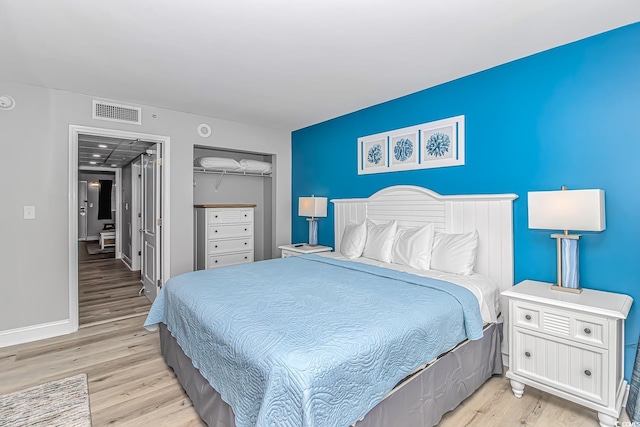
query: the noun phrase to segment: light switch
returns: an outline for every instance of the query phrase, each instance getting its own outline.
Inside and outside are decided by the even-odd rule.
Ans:
[[[36,216],[35,211],[35,206],[24,206],[24,219],[35,219]]]

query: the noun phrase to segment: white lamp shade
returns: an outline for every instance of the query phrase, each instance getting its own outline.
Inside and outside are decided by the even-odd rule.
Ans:
[[[327,217],[327,197],[313,197],[299,197],[299,216],[314,217]]]
[[[528,193],[528,212],[529,228],[534,229],[589,231],[602,231],[606,228],[605,217],[604,191],[597,189],[589,189],[585,190],[545,191]]]

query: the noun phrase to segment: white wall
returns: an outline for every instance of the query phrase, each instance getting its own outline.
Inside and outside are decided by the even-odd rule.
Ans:
[[[5,153],[0,159],[0,180],[2,184],[0,219],[3,240],[0,261],[0,342],[15,329],[69,319],[68,224],[69,124],[124,130],[169,136],[171,206],[170,249],[171,276],[190,271],[193,265],[193,181],[192,166],[194,145],[208,146],[268,153],[276,157],[274,174],[276,225],[273,247],[290,242],[291,216],[291,148],[289,132],[152,107],[143,105],[142,126],[116,123],[91,119],[92,97],[78,94],[0,81],[0,94],[13,96],[17,106],[11,111],[0,110],[0,141]],[[200,123],[209,123],[214,133],[210,138],[201,138],[195,128]],[[23,205],[36,205],[36,220],[23,220]],[[123,104],[136,105],[123,101],[118,101]]]

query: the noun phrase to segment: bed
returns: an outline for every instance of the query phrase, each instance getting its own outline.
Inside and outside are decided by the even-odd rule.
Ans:
[[[502,371],[499,292],[513,283],[512,202],[516,195],[442,196],[421,187],[399,186],[383,189],[369,198],[333,200],[337,252],[330,256],[307,255],[181,275],[167,283],[155,303],[145,325],[160,324],[161,350],[205,422],[211,426],[243,427],[252,425],[315,426],[429,426],[437,424],[443,414],[458,405],[492,375]],[[363,259],[350,260],[340,256],[340,244],[348,224],[367,220],[383,223],[395,220],[399,226],[417,228],[431,223],[441,233],[478,233],[475,274],[465,277],[439,272],[416,272],[412,268]]]

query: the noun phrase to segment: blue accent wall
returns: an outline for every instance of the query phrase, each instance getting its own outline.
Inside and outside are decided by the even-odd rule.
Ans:
[[[404,184],[424,186],[442,194],[479,193],[517,193],[520,197],[514,204],[515,281],[530,279],[555,282],[555,242],[549,237],[550,231],[527,229],[527,191],[560,189],[561,184],[571,189],[598,188],[605,190],[607,227],[602,233],[584,233],[580,246],[582,287],[625,293],[633,297],[635,301],[626,325],[625,378],[630,379],[640,327],[640,22],[541,53],[293,132],[292,137],[292,236],[294,243],[307,241],[307,221],[297,215],[297,197],[314,194],[331,198],[366,197],[386,186]],[[357,138],[457,115],[466,115],[466,166],[368,175],[357,175]],[[328,217],[319,220],[319,244],[333,245],[333,207],[330,203]]]

